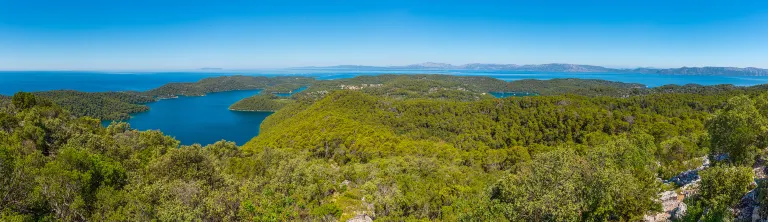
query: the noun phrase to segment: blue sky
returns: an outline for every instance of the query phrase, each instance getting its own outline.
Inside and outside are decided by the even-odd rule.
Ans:
[[[768,1],[650,0],[560,1],[539,0],[515,1],[420,1],[416,0],[346,1],[234,1],[192,0],[179,1],[113,0],[0,0],[0,70],[164,70],[218,67],[233,69],[275,68],[299,66],[352,64],[369,65],[400,65],[425,62],[466,63],[511,63],[518,64],[569,63],[624,67],[730,66],[768,68]]]

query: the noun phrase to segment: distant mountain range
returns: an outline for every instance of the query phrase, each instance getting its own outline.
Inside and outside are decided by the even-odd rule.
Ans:
[[[462,65],[455,65],[443,63],[438,63],[429,62],[425,63],[401,66],[374,66],[346,65],[319,67],[314,66],[306,67],[299,67],[295,69],[343,69],[366,70],[482,70],[515,71],[548,72],[582,73],[601,72],[624,73],[657,74],[682,75],[714,75],[737,76],[768,76],[768,69],[755,68],[751,67],[746,68],[726,67],[690,67],[659,69],[660,68],[644,68],[626,69],[608,68],[599,66],[555,63],[550,64],[530,65],[502,64],[488,64],[474,63]]]

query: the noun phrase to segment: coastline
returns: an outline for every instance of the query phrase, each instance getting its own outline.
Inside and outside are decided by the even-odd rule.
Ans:
[[[246,112],[271,112],[273,113],[277,111],[278,110],[245,110],[229,108],[227,109],[231,111]]]

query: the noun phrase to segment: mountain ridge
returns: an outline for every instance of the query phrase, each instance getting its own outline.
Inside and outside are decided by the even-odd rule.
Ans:
[[[514,64],[472,63],[460,65],[455,65],[444,63],[427,62],[425,63],[397,66],[376,66],[354,65],[320,66],[297,67],[292,69],[347,69],[370,70],[374,69],[385,70],[478,70],[501,71],[522,71],[545,72],[587,73],[602,72],[628,73],[651,74],[680,75],[714,75],[737,76],[768,76],[768,69],[749,67],[744,68],[734,67],[718,67],[712,66],[696,67],[664,68],[636,68],[632,69],[614,68],[609,68],[601,66],[563,63],[533,64],[522,65]]]

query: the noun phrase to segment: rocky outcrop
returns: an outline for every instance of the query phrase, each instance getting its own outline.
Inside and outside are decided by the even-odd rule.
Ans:
[[[686,215],[687,211],[687,205],[684,203],[680,203],[676,209],[674,209],[672,217],[673,220],[682,220],[685,215]]]
[[[351,219],[347,220],[347,222],[371,222],[373,221],[372,218],[366,215],[358,215]]]
[[[701,157],[702,161],[702,165],[694,169],[683,172],[663,182],[668,183],[674,183],[678,186],[685,186],[693,183],[697,183],[700,179],[698,172],[707,168],[710,166],[710,162],[708,158],[706,157]]]
[[[645,215],[644,220],[648,222],[652,222],[669,221],[676,218],[682,218],[687,211],[687,205],[682,201],[687,197],[691,196],[697,193],[699,185],[700,179],[698,172],[705,169],[710,166],[710,162],[706,156],[702,159],[702,165],[694,169],[682,173],[668,180],[664,181],[664,183],[673,183],[680,187],[677,192],[673,191],[666,191],[659,194],[658,200],[662,205],[662,212],[651,215]]]
[[[644,218],[645,221],[650,222],[654,222],[669,221],[674,218],[682,218],[685,214],[687,210],[687,206],[683,202],[687,192],[689,196],[692,191],[678,193],[674,191],[666,191],[659,194],[659,200],[662,205],[662,212],[656,214],[650,215],[646,215]],[[694,188],[694,186],[689,186],[690,188]]]
[[[747,221],[760,222],[764,221],[768,222],[768,215],[761,211],[757,197],[757,189],[753,189],[746,194],[742,198],[737,205],[734,210],[736,214],[736,218],[740,221]],[[766,174],[766,166],[756,166],[753,170],[755,177],[755,181],[764,180],[768,177]]]

